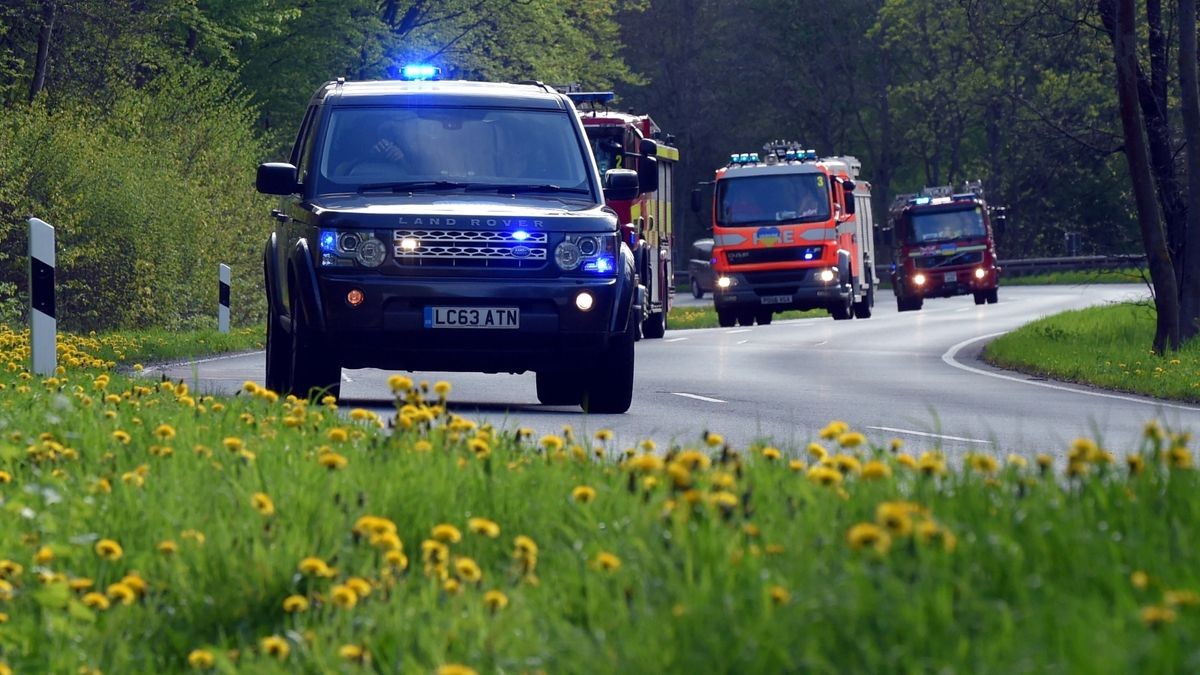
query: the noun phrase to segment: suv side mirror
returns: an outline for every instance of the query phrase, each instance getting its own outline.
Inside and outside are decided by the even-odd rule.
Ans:
[[[644,193],[657,191],[659,186],[659,178],[657,158],[652,156],[641,156],[638,161],[639,193]]]
[[[639,173],[629,169],[611,169],[604,174],[604,196],[606,201],[619,200],[631,200],[637,198],[639,191]]]
[[[289,195],[298,192],[297,173],[296,167],[289,163],[263,163],[258,166],[256,178],[256,187],[257,191],[264,194],[279,195]]]
[[[690,207],[693,212],[698,213],[702,210],[702,198],[701,191],[697,187],[690,192]]]

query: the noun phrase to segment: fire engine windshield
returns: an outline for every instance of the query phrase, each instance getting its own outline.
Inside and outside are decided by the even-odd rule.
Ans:
[[[812,222],[825,220],[830,217],[829,193],[825,176],[820,174],[781,174],[773,175],[724,178],[718,182],[718,203],[717,224],[721,226],[747,226],[768,222]]]
[[[609,170],[614,169],[627,168],[624,163],[624,155],[622,143],[622,132],[618,131],[614,133],[589,127],[588,132],[590,142],[597,166],[602,177]]]
[[[916,244],[974,238],[984,238],[986,233],[981,207],[947,211],[919,212],[913,214],[910,242]]]
[[[562,113],[514,109],[411,107],[347,107],[332,109],[317,156],[318,194],[391,189],[417,190],[480,189],[593,194],[585,154],[571,117]]]

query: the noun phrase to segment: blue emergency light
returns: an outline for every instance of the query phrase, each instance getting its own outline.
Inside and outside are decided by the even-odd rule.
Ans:
[[[602,256],[595,260],[585,263],[583,267],[584,271],[594,272],[603,274],[613,271],[615,268],[614,260],[607,256]]]
[[[319,240],[322,253],[335,253],[337,249],[336,242],[336,234],[334,231],[326,230],[321,230]]]
[[[915,205],[927,205],[932,202],[932,198],[927,196],[921,196],[923,197],[918,197],[911,200],[911,203]]]
[[[529,235],[528,231],[521,230],[517,230],[512,233],[512,238],[518,241],[524,241],[528,239]]]
[[[401,79],[408,80],[435,80],[439,78],[441,74],[441,69],[435,66],[427,64],[410,64],[404,66],[401,71]]]
[[[569,92],[565,95],[577,106],[584,104],[597,105],[606,105],[615,99],[615,93],[610,91],[605,91],[601,92]]]

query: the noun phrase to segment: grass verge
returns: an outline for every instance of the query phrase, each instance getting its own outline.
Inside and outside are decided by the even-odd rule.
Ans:
[[[1200,400],[1200,345],[1192,343],[1179,352],[1162,357],[1150,352],[1155,326],[1154,307],[1148,303],[1121,303],[1067,312],[1038,320],[992,341],[984,350],[984,360],[1001,367],[1099,387],[1161,398],[1195,402]]]
[[[1019,276],[1001,276],[1001,286],[1043,285],[1123,284],[1138,283],[1145,283],[1146,270],[1140,268],[1116,269],[1115,270],[1067,271]]]
[[[52,379],[33,376],[23,366],[29,348],[18,335],[0,335],[0,453],[0,663],[16,672],[403,672],[816,672],[958,671],[1185,672],[1200,658],[1200,484],[1186,436],[1170,435],[1155,423],[1122,461],[1083,438],[1072,444],[1066,478],[1051,470],[1052,459],[974,455],[959,469],[936,454],[870,440],[834,421],[807,448],[731,447],[698,425],[695,443],[685,447],[616,447],[609,434],[532,437],[528,431],[481,426],[446,410],[449,384],[422,385],[394,376],[399,421],[390,432],[373,412],[280,398],[249,383],[236,398],[197,396],[181,384],[133,380],[92,368],[69,367]],[[63,359],[93,363],[80,341],[67,341]]]
[[[668,319],[668,328],[673,329],[690,329],[719,327],[718,318],[715,310],[711,305],[703,307],[676,307],[671,309]],[[823,310],[809,310],[807,311],[788,311],[774,314],[774,320],[780,320],[827,317],[829,312]]]
[[[85,336],[60,333],[59,340],[72,346],[72,351],[106,363],[111,367],[117,364],[139,364],[175,361],[226,353],[263,349],[265,334],[264,325],[231,329],[226,335],[214,329],[204,330],[170,331],[158,329],[98,333],[93,332]],[[11,334],[6,326],[0,325],[0,334]],[[28,331],[19,334],[20,339],[28,340]],[[81,363],[67,364],[77,366]]]

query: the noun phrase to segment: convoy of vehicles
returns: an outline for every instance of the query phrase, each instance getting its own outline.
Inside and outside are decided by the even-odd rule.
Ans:
[[[629,202],[648,191],[636,171],[614,167],[600,175],[575,107],[567,97],[540,83],[519,85],[437,80],[435,68],[406,68],[404,81],[348,82],[340,79],[321,85],[309,103],[288,162],[261,164],[256,180],[260,192],[281,196],[263,258],[268,308],[266,384],[273,390],[304,395],[339,394],[342,368],[536,373],[537,397],[543,404],[580,405],[591,412],[620,413],[631,407],[639,289],[634,254],[609,203]]]
[[[926,298],[972,294],[976,305],[997,303],[1000,268],[997,263],[991,216],[980,183],[967,183],[963,192],[955,194],[951,186],[927,188],[919,194],[898,196],[891,209],[889,224],[893,237],[893,254],[891,280],[899,312],[920,310]]]
[[[861,164],[854,157],[817,157],[816,152],[785,141],[766,144],[762,153],[741,153],[733,155],[728,165],[716,171],[712,201],[713,269],[717,276],[714,303],[720,326],[770,324],[774,312],[823,308],[838,320],[871,317],[877,281],[874,270],[874,223],[871,209],[869,184],[857,179]],[[699,190],[693,191],[692,210],[702,210]]]
[[[635,169],[639,177],[640,191],[633,199],[610,198],[605,201],[616,212],[625,232],[625,239],[633,252],[639,281],[639,298],[637,304],[641,310],[641,334],[647,338],[662,338],[667,326],[667,318],[674,296],[672,249],[674,225],[675,166],[679,160],[679,151],[649,116],[611,111],[606,107],[614,98],[613,92],[569,92],[568,96],[580,107],[580,115],[601,174],[611,169]]]

